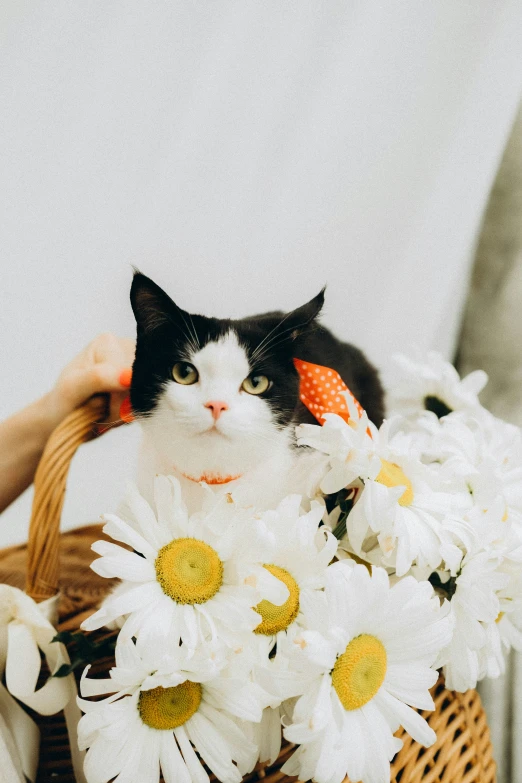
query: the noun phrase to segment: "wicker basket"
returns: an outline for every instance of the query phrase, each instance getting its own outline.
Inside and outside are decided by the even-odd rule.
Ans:
[[[59,528],[69,466],[76,450],[81,444],[94,436],[94,422],[102,420],[105,410],[104,400],[98,398],[73,413],[58,427],[49,440],[35,477],[35,492],[27,547],[14,547],[0,552],[0,581],[23,588],[25,575],[25,589],[35,600],[40,601],[55,595],[60,588],[59,630],[75,630],[95,608],[111,585],[111,581],[98,576],[88,568],[92,559],[91,544],[103,536],[100,525],[92,525],[60,536]],[[496,779],[489,729],[479,695],[473,690],[461,694],[448,691],[440,678],[433,691],[436,708],[433,713],[423,713],[438,736],[435,745],[428,749],[423,748],[401,730],[397,733],[404,741],[403,748],[393,761],[391,768],[391,781],[398,783],[491,783]],[[42,735],[38,783],[74,783],[64,718],[62,713],[50,718],[32,715],[40,726]],[[290,780],[279,771],[292,749],[287,744],[272,767],[259,766],[244,780],[269,783]],[[107,672],[113,662],[106,658],[93,668],[93,672]]]

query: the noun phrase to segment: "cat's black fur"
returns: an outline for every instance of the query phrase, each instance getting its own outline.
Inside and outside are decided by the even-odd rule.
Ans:
[[[137,271],[131,287],[131,302],[137,323],[137,345],[130,393],[133,411],[145,417],[152,412],[164,384],[171,380],[172,366],[179,361],[190,361],[191,348],[198,349],[234,330],[249,359],[252,374],[267,375],[273,385],[261,396],[268,401],[279,424],[285,426],[291,423],[318,423],[299,399],[299,377],[293,363],[294,358],[326,366],[337,371],[376,425],[380,425],[384,415],[384,396],[378,373],[360,350],[349,344],[341,342],[316,321],[324,303],[324,289],[310,302],[287,314],[278,311],[235,320],[192,315],[180,309],[160,287]]]

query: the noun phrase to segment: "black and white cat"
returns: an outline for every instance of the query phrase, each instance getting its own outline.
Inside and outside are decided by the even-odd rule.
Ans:
[[[339,341],[317,321],[324,299],[324,289],[311,301],[289,313],[273,312],[237,320],[220,319],[191,314],[178,307],[162,289],[138,271],[132,282],[131,301],[137,324],[137,345],[130,393],[133,412],[142,424],[143,438],[138,474],[138,487],[150,499],[154,475],[161,472],[179,477],[189,510],[197,510],[201,506],[202,481],[206,481],[216,492],[233,492],[236,501],[261,508],[274,507],[284,496],[292,492],[305,493],[310,479],[310,462],[314,457],[309,449],[296,447],[294,433],[296,424],[316,421],[299,399],[299,377],[292,360],[298,358],[335,369],[366,410],[371,420],[379,426],[383,417],[383,392],[376,370],[357,348]]]

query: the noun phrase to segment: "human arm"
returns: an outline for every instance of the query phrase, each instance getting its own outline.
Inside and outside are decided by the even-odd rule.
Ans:
[[[52,390],[0,424],[0,513],[19,496],[32,482],[40,458],[50,434],[69,413],[96,393],[110,393],[110,407],[107,421],[111,424],[119,423],[119,408],[128,391],[135,348],[134,340],[119,338],[111,334],[103,334],[96,338],[64,368]]]

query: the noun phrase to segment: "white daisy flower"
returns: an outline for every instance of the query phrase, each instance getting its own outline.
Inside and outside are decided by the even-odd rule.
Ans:
[[[503,498],[506,519],[509,515],[522,530],[522,439],[520,429],[497,419],[485,411],[483,416],[479,419],[463,414],[454,414],[441,421],[438,432],[434,435],[432,457],[440,460],[442,473],[449,485],[453,482],[454,491],[457,491],[457,482],[466,489],[471,496],[470,501],[487,510],[499,496]]]
[[[282,731],[282,722],[285,718],[286,711],[282,701],[302,693],[308,684],[308,676],[292,667],[288,658],[278,648],[278,654],[272,658],[269,657],[274,648],[273,637],[261,635],[254,638],[251,644],[239,649],[238,660],[234,660],[227,671],[243,680],[250,678],[260,689],[265,706],[260,723],[252,723],[245,729],[259,751],[258,761],[273,764],[278,757],[281,749]]]
[[[137,637],[140,652],[149,646],[185,644],[191,651],[210,638],[235,646],[240,635],[255,630],[261,619],[253,607],[265,598],[277,605],[287,601],[289,594],[286,586],[263,567],[264,557],[263,542],[256,538],[254,521],[251,512],[240,509],[226,497],[219,498],[212,509],[189,516],[181,500],[179,483],[175,478],[159,476],[155,482],[155,512],[135,489],[130,502],[138,530],[115,515],[105,515],[104,533],[132,548],[135,552],[105,541],[98,541],[91,548],[102,556],[90,566],[103,577],[119,577],[134,586],[109,596],[98,611],[81,624],[85,630],[93,630],[126,615],[121,632],[122,637]]]
[[[521,532],[508,513],[504,499],[500,494],[487,509],[476,503],[470,511],[464,513],[463,518],[473,531],[474,535],[474,547],[467,547],[467,553],[476,553],[480,551],[487,551],[490,557],[502,559],[516,554],[517,549],[522,556],[521,537]]]
[[[263,566],[287,587],[289,596],[286,602],[278,606],[265,599],[254,607],[263,620],[255,629],[255,635],[269,637],[272,646],[283,641],[283,637],[289,634],[293,635],[307,625],[306,615],[317,611],[321,604],[327,569],[336,554],[338,542],[331,532],[324,527],[319,527],[324,511],[324,504],[315,502],[308,513],[301,513],[301,495],[290,495],[283,500],[275,510],[264,512],[257,524],[258,535],[272,547],[270,562]]]
[[[295,699],[291,699],[284,703],[280,704],[277,708],[269,707],[265,708],[260,722],[245,724],[245,730],[253,743],[258,747],[259,751],[258,761],[264,764],[271,765],[275,763],[278,759],[282,748],[282,727],[289,724],[291,720],[291,712]]]
[[[522,555],[519,551],[511,552],[513,559],[506,558],[502,564],[501,569],[508,577],[508,584],[499,592],[500,607],[501,611],[496,620],[503,648],[508,651],[512,648],[522,652]]]
[[[193,663],[179,646],[173,655],[176,668],[171,674],[154,672],[152,661],[139,655],[133,641],[118,639],[116,650],[116,667],[112,669],[110,679],[101,680],[82,677],[81,690],[83,696],[112,695],[101,701],[77,700],[84,714],[78,725],[79,749],[88,749],[83,766],[88,783],[157,783],[161,773],[167,783],[208,783],[209,777],[201,762],[203,761],[222,783],[239,783],[255,764],[259,751],[243,728],[243,721],[260,721],[262,713],[261,691],[251,682],[220,676],[204,675],[193,671]]]
[[[301,446],[309,446],[329,456],[328,469],[321,482],[320,487],[325,494],[332,494],[348,486],[359,478],[378,472],[379,464],[375,454],[375,444],[372,439],[377,430],[369,420],[366,413],[360,414],[349,394],[341,393],[345,398],[350,417],[348,423],[337,414],[325,414],[324,418],[325,422],[322,426],[306,424],[299,425],[296,429],[297,443]]]
[[[496,557],[512,557],[512,553],[519,550],[522,557],[522,524],[521,503],[522,453],[520,433],[517,429],[505,424],[486,413],[479,421],[466,414],[455,413],[446,417],[438,424],[429,453],[424,455],[424,459],[438,460],[430,465],[431,470],[438,471],[442,487],[451,495],[453,508],[442,524],[444,534],[452,534],[452,526],[460,526],[461,549],[463,554],[475,554],[481,550],[486,550]],[[455,564],[448,561],[449,555],[443,546],[441,550],[447,567],[455,576]]]
[[[490,556],[488,552],[481,551],[476,554],[468,555],[464,558],[460,572],[449,580],[440,588],[450,601],[450,610],[454,625],[453,635],[450,643],[441,655],[447,687],[451,690],[463,692],[476,686],[478,680],[485,676],[488,656],[487,648],[496,644],[494,624],[501,612],[499,593],[508,583],[508,576],[500,571],[498,559]]]
[[[522,593],[518,600],[517,605],[510,611],[501,611],[496,621],[503,649],[508,651],[512,648],[520,652],[522,651],[522,604]],[[505,667],[500,667],[502,673]]]
[[[435,709],[429,690],[436,682],[438,675],[433,666],[440,652],[448,643],[451,636],[451,622],[429,584],[407,576],[391,587],[385,569],[374,568],[371,577],[365,567],[343,561],[330,566],[325,591],[327,609],[317,630],[305,631],[294,642],[295,656],[307,660],[310,676],[308,689],[295,703],[291,724],[283,731],[287,740],[301,745],[282,770],[303,780],[313,778],[319,783],[341,783],[347,774],[353,782],[363,780],[367,783],[389,783],[390,761],[403,744],[393,736],[401,724],[416,741],[428,747],[436,740],[435,733],[415,709]]]
[[[403,355],[397,355],[393,357],[397,369],[400,373],[396,379],[391,391],[390,406],[392,410],[408,415],[417,415],[420,411],[427,410],[432,412],[440,419],[455,410],[464,410],[478,412],[483,410],[478,399],[479,394],[487,383],[488,378],[486,373],[480,370],[470,373],[466,378],[461,379],[456,369],[439,354],[435,352],[429,352],[426,360],[418,362]]]
[[[385,421],[378,431],[374,426],[368,431],[368,422],[364,415],[352,426],[337,416],[329,414],[324,426],[302,425],[298,429],[298,443],[319,449],[329,455],[329,469],[320,486],[325,493],[333,493],[350,486],[356,490],[354,505],[346,521],[346,534],[350,547],[357,556],[368,559],[365,555],[378,544],[380,550],[375,553],[380,565],[396,569],[398,575],[405,575],[414,563],[428,572],[440,566],[442,559],[441,548],[444,537],[440,521],[451,511],[452,497],[443,491],[438,472],[423,464],[413,432],[405,433],[402,428],[403,419],[396,417],[389,422]]]
[[[496,678],[505,672],[506,664],[506,652],[513,648],[518,651],[522,651],[522,573],[520,559],[511,562],[507,557],[500,565],[499,570],[506,578],[506,585],[497,592],[500,610],[494,622],[484,623],[486,642],[479,652],[479,660],[480,680],[484,677]]]
[[[269,706],[264,711],[261,723],[252,728],[260,748],[260,760],[272,763],[277,758],[281,745],[281,695],[274,692],[273,684],[276,677],[280,687],[284,683],[284,696],[299,693],[303,682],[298,673],[291,671],[281,652],[285,644],[293,639],[313,621],[315,615],[323,613],[325,608],[323,591],[328,567],[336,554],[337,540],[325,527],[319,527],[324,510],[324,504],[314,502],[309,513],[301,513],[301,495],[291,495],[284,499],[275,510],[263,513],[257,524],[259,538],[265,540],[272,549],[270,561],[263,566],[288,587],[289,597],[280,607],[264,599],[255,608],[262,619],[251,638],[239,648],[240,655],[236,656],[236,666],[246,661],[245,677],[254,664],[253,679],[264,688]]]
[[[379,456],[378,470],[364,479],[364,489],[359,494],[346,522],[348,539],[356,554],[363,557],[363,544],[368,536],[376,536],[381,552],[381,565],[394,568],[399,576],[406,574],[414,564],[428,571],[437,568],[442,560],[441,548],[443,540],[442,520],[451,510],[453,499],[441,486],[438,473],[422,463],[420,457],[402,436],[397,440],[395,435],[400,422],[397,418],[389,422],[385,421],[374,438],[375,452]]]

